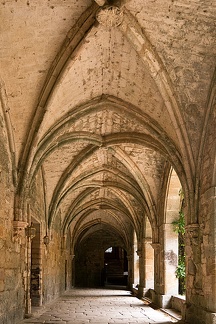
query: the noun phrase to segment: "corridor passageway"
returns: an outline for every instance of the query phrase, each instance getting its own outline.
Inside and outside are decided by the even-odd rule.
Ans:
[[[1,19],[0,52],[0,324],[40,323],[61,324],[92,323],[97,324],[110,323],[172,323],[165,313],[174,308],[188,324],[216,324],[216,59],[216,42],[215,31],[216,1],[208,0],[2,0],[0,4]],[[105,290],[107,284],[127,287],[139,300],[124,291]],[[141,298],[146,298],[164,312],[155,311],[143,302]],[[32,317],[36,306],[38,314]],[[89,290],[78,290],[85,287]]]
[[[30,324],[36,323],[40,324],[44,323],[51,324],[80,324],[91,323],[106,324],[117,323],[128,324],[143,323],[141,324],[158,323],[170,324],[178,321],[173,319],[159,310],[155,310],[137,298],[132,296],[130,291],[128,291],[121,289],[73,289],[67,292],[61,297],[39,311],[36,310],[33,317],[20,322],[20,324],[29,323]]]

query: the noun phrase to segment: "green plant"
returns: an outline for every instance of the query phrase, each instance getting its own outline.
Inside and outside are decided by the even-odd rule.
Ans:
[[[182,208],[179,213],[179,217],[177,220],[172,223],[174,227],[174,232],[178,233],[179,242],[178,246],[179,245],[178,249],[179,249],[178,265],[176,269],[176,276],[179,280],[179,293],[183,295],[185,292],[185,279],[186,275],[185,262],[185,219],[183,211],[182,212]]]
[[[175,221],[173,221],[174,231],[175,232],[179,234],[184,235],[185,233],[185,221],[184,214],[181,210],[179,213],[179,218]]]
[[[179,293],[180,295],[184,295],[186,290],[186,285],[185,281],[186,279],[185,262],[185,255],[181,256],[179,256],[178,265],[176,269],[176,276],[179,280]]]

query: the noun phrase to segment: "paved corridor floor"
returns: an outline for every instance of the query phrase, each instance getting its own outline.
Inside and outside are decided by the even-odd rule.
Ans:
[[[87,323],[102,324],[111,324],[115,323],[130,324],[140,323],[144,324],[155,323],[163,323],[165,324],[177,322],[178,321],[173,319],[161,311],[153,309],[137,298],[132,296],[130,291],[119,289],[108,289],[74,289],[67,291],[64,295],[40,310],[34,313],[34,316],[28,319],[21,321],[20,324],[29,323],[70,324],[83,324]]]

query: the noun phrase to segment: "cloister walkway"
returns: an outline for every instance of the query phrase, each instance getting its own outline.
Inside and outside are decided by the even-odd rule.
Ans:
[[[40,324],[44,323],[55,324],[80,324],[91,323],[98,324],[112,324],[116,323],[120,324],[133,324],[138,323],[146,324],[153,323],[157,324],[161,323],[166,324],[176,323],[178,322],[159,310],[155,310],[146,304],[141,300],[131,295],[131,292],[123,289],[111,289],[105,288],[103,289],[73,289],[67,292],[62,296],[47,306],[38,310],[34,313],[33,317],[23,320],[18,324],[31,323]]]

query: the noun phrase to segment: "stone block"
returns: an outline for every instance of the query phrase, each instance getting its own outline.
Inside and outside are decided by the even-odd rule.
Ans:
[[[4,229],[3,225],[0,225],[0,237],[4,237]]]
[[[1,280],[0,278],[0,290],[2,293],[5,289],[5,284],[4,280]]]
[[[173,296],[169,295],[159,295],[158,298],[159,306],[163,308],[169,308],[171,304],[171,297]]]
[[[0,271],[0,280],[4,280],[5,278],[5,269],[1,268]]]

